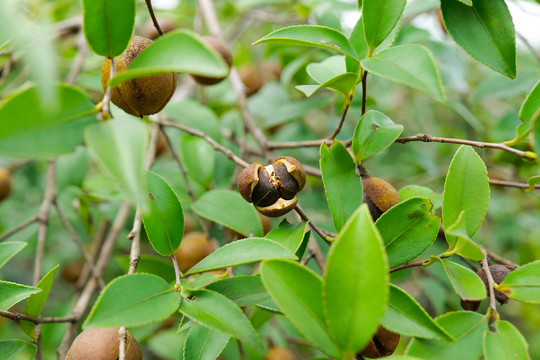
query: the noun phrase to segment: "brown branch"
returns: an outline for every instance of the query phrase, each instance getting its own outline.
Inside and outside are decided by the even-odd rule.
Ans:
[[[523,189],[530,189],[529,185],[525,183],[520,183],[507,181],[494,179],[489,179],[489,183],[492,185],[508,187],[511,187]],[[536,184],[533,189],[539,190],[540,188],[540,184]]]
[[[0,242],[6,239],[12,235],[32,224],[36,222],[38,220],[38,216],[36,215],[35,215],[15,227],[0,235]]]
[[[392,273],[403,269],[415,267],[423,266],[423,264],[427,263],[431,260],[422,260],[424,261],[419,261],[411,263],[401,265],[395,268],[390,269],[389,273]]]
[[[84,60],[88,53],[88,47],[85,36],[83,32],[79,31],[76,41],[77,45],[77,52],[76,56],[69,73],[67,81],[68,84],[75,84],[76,79],[79,74],[82,70],[84,62]]]
[[[364,71],[362,78],[362,114],[363,116],[366,112],[367,96],[367,78],[368,72],[366,71]]]
[[[299,215],[302,220],[308,222],[310,227],[329,245],[333,244],[331,242],[327,240],[328,236],[325,232],[325,231],[316,226],[313,222],[304,212],[300,207],[299,205],[296,205],[294,209],[297,214]]]
[[[163,34],[163,32],[158,22],[154,13],[153,6],[152,8],[151,0],[145,0],[148,10],[152,20],[154,26],[158,32],[161,37]]]
[[[31,322],[35,324],[52,323],[56,323],[71,322],[75,320],[75,317],[71,316],[59,317],[49,317],[39,318],[35,317],[25,314],[13,311],[8,311],[0,310],[0,316],[6,318],[16,321],[20,321],[22,320]]]
[[[487,249],[484,249],[487,253],[490,259],[491,259],[495,261],[500,264],[508,266],[513,268],[517,268],[519,265],[499,255],[498,255]]]
[[[104,96],[102,100],[102,107],[101,111],[98,115],[98,120],[105,120],[110,118],[110,104],[112,93],[112,88],[108,83]],[[109,82],[116,74],[116,59],[114,56],[110,61],[110,71]]]
[[[495,292],[494,285],[495,283],[492,276],[491,272],[489,268],[488,259],[488,254],[486,250],[482,248],[483,249],[481,249],[484,255],[484,257],[481,262],[483,271],[486,275],[488,283],[488,288],[490,299],[490,306],[491,310],[495,313],[497,313],[496,305],[495,300]]]
[[[329,137],[328,140],[333,140],[339,133],[340,132],[346,117],[350,104],[347,104],[344,109],[341,117],[337,127]]]
[[[91,255],[92,263],[94,263],[99,251],[102,246],[106,236],[110,223],[109,219],[104,219],[98,229],[94,242],[92,246]],[[75,283],[75,287],[79,292],[86,283],[90,274],[90,269],[89,265],[85,262],[78,279],[76,285]]]

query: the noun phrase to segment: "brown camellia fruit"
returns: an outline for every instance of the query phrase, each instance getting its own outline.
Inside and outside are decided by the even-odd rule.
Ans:
[[[142,77],[128,80],[120,84],[112,89],[111,99],[113,103],[128,113],[132,115],[140,117],[157,113],[168,103],[175,91],[177,84],[177,77],[176,73],[168,73],[164,74]],[[117,74],[125,71],[138,55],[140,55],[152,42],[152,40],[138,36],[133,36],[127,48],[123,53],[116,57],[116,66]],[[111,60],[106,58],[104,61],[101,72],[101,80],[103,89],[106,90],[110,75],[110,70]]]
[[[177,250],[175,255],[177,259],[179,267],[182,272],[185,272],[211,253],[213,252],[214,248],[213,244],[209,240],[203,232],[190,232],[184,236],[178,249]]]
[[[507,267],[503,265],[490,265],[489,268],[494,281],[496,284],[500,284],[512,270]],[[501,304],[506,304],[509,299],[505,294],[499,291],[495,290],[495,297],[497,301]],[[488,296],[489,296],[489,288],[487,276],[483,269],[480,269],[477,274],[485,284]]]
[[[71,345],[66,356],[66,360],[116,360],[119,356],[119,351],[118,328],[98,328],[84,331],[78,335]],[[131,333],[127,330],[126,353],[126,360],[142,360],[142,354],[138,343]]]
[[[4,200],[6,198],[10,195],[12,187],[11,182],[11,172],[6,168],[0,167],[0,201]]]
[[[203,40],[212,48],[220,54],[223,59],[226,63],[229,69],[231,68],[233,59],[231,53],[229,49],[220,39],[213,37],[206,36],[208,37],[203,37]],[[224,80],[228,76],[222,77],[210,77],[191,74],[195,81],[202,85],[213,85],[218,83]]]
[[[374,222],[386,211],[401,201],[397,190],[388,182],[380,178],[367,175],[362,177],[363,188],[364,190],[364,201],[368,206]]]
[[[149,18],[143,25],[140,32],[142,36],[154,40],[160,36],[159,32],[154,25],[153,21]],[[177,29],[179,27],[171,19],[159,17],[157,20],[164,35],[165,34],[172,31]]]
[[[392,332],[381,326],[379,326],[376,333],[369,342],[366,346],[360,353],[363,357],[368,358],[378,358],[386,356],[393,354],[399,343],[400,335],[396,333]],[[357,356],[356,359],[361,358]]]
[[[284,348],[273,347],[269,349],[268,354],[265,358],[265,360],[296,360],[297,358],[291,350]]]

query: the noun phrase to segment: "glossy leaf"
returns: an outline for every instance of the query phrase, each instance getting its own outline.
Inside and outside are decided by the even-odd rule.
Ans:
[[[390,284],[390,295],[387,309],[381,321],[381,325],[391,331],[404,335],[413,337],[453,341],[453,337],[446,332],[440,325],[436,323],[414,298],[410,296],[407,292],[394,285]]]
[[[264,346],[255,330],[240,308],[225,296],[213,291],[204,290],[191,291],[192,299],[184,298],[181,303],[179,311],[196,322],[211,329],[216,330],[244,341],[255,347],[261,353],[265,352]]]
[[[485,360],[512,359],[516,359],[531,360],[528,351],[528,345],[524,337],[514,325],[506,321],[498,321],[495,325],[495,332],[488,331],[484,332],[483,345],[484,356]]]
[[[135,0],[117,0],[113,1],[101,0],[83,0],[83,30],[90,47],[96,54],[110,58],[120,55],[126,49],[132,34],[135,20]]]
[[[198,215],[227,227],[237,232],[246,236],[262,236],[262,225],[259,219],[257,212],[252,205],[248,203],[237,192],[221,189],[209,191],[199,198],[196,202],[192,204],[192,210]]]
[[[527,181],[528,186],[529,184],[529,188],[524,191],[529,192],[530,192],[534,190],[536,187],[536,185],[540,183],[540,176],[531,176]]]
[[[324,82],[319,85],[299,85],[295,87],[302,92],[308,97],[312,96],[316,92],[321,89],[327,88],[333,91],[342,96],[346,104],[350,104],[350,98],[352,90],[354,89],[357,83],[357,75],[354,73],[348,72],[336,76]]]
[[[132,202],[139,203],[142,199],[142,195],[145,189],[144,182],[145,175],[143,169],[149,137],[147,126],[138,119],[128,115],[119,113],[114,120],[98,123],[93,125],[86,130],[85,135],[85,139],[93,158],[104,172],[120,183],[125,193]]]
[[[323,292],[323,300],[328,326],[336,342],[344,353],[353,354],[361,350],[372,337],[384,313],[388,296],[388,262],[384,249],[384,244],[379,233],[372,221],[367,205],[363,204],[351,217],[339,233],[330,251],[324,277]]]
[[[445,341],[441,340],[413,339],[407,349],[406,354],[419,357],[426,360],[453,360],[457,359],[464,360],[476,360],[482,355],[482,340],[483,334],[487,329],[487,318],[475,312],[465,311],[459,311],[457,312],[450,312],[438,317],[435,321],[451,335],[457,340],[454,342]]]
[[[18,253],[25,247],[26,247],[27,243],[23,242],[13,241],[6,241],[0,243],[0,268],[5,265],[8,261]]]
[[[335,229],[339,232],[346,222],[358,207],[362,204],[363,198],[363,191],[361,178],[356,173],[356,166],[354,161],[346,148],[341,142],[334,140],[331,149],[324,142],[321,146],[320,151],[320,166],[323,183],[327,199]]]
[[[405,186],[399,190],[399,195],[401,200],[404,201],[410,198],[415,197],[421,197],[428,198],[435,209],[436,209],[442,206],[442,195],[433,191],[433,190],[429,188],[424,186],[416,185],[413,184]]]
[[[441,8],[445,26],[448,32],[457,44],[463,48],[467,53],[480,62],[510,78],[514,78],[516,74],[516,49],[515,32],[511,15],[504,0],[475,0],[472,6],[468,6],[458,0],[441,0]]]
[[[145,198],[146,204],[141,211],[145,230],[154,249],[160,254],[164,256],[169,256],[175,253],[181,242],[184,231],[184,219],[182,207],[176,194],[165,180],[157,174],[150,171],[146,172],[147,177],[148,193]]]
[[[362,6],[362,14],[364,34],[368,48],[372,51],[382,43],[396,25],[402,14],[407,0],[364,0]]]
[[[214,360],[220,355],[230,338],[230,336],[214,330],[205,327],[200,325],[195,325],[190,328],[184,344],[183,353],[183,360]]]
[[[413,197],[398,204],[382,214],[376,222],[377,227],[386,247],[390,269],[408,262],[424,252],[435,240],[439,231],[440,222],[440,218],[432,214],[432,204],[428,198]]]
[[[227,75],[229,70],[227,65],[221,56],[203,40],[197,35],[185,29],[171,32],[159,37],[132,62],[127,70],[116,75],[110,82],[110,86],[115,86],[124,81],[134,78],[171,72],[186,72],[191,74],[214,77],[223,77]]]
[[[154,275],[146,274],[132,274],[118,277],[113,280],[104,288],[83,325],[85,329],[104,327],[136,327],[163,320],[173,313],[179,306],[181,299],[180,293],[173,288],[163,279]]]
[[[447,174],[443,196],[443,202],[442,213],[444,228],[447,229],[457,221],[462,211],[465,211],[464,215],[465,228],[468,236],[472,237],[476,232],[482,223],[487,212],[490,196],[489,181],[485,164],[477,153],[469,146],[461,146],[454,156],[451,163]],[[455,244],[456,238],[451,236],[447,236],[447,240],[451,249]]]
[[[207,256],[188,271],[185,275],[206,271],[241,265],[269,259],[296,259],[295,255],[289,251],[282,245],[269,239],[261,238],[247,238],[227,244],[219,248]]]
[[[212,283],[206,287],[206,289],[218,292],[230,299],[240,307],[253,304],[264,301],[270,298],[270,296],[264,287],[261,280],[260,276],[252,275],[243,275],[241,276],[236,276],[222,279]]]
[[[535,124],[537,119],[540,114],[540,82],[539,80],[529,93],[521,105],[519,113],[519,117],[523,123],[516,128],[516,136],[513,140],[505,142],[506,145],[512,146],[516,145],[528,134],[533,130]]]
[[[212,182],[216,157],[215,151],[211,145],[205,140],[199,137],[191,136],[183,136],[180,142],[180,152],[183,164],[185,165],[187,171],[191,178],[207,189],[209,189]]]
[[[147,273],[152,274],[158,276],[162,278],[169,283],[173,282],[175,279],[174,268],[170,259],[165,258],[162,256],[147,254],[141,254],[141,256],[135,273]],[[121,256],[117,256],[115,259],[124,272],[127,273],[129,269],[129,265],[130,261],[129,255],[123,255]]]
[[[445,229],[445,235],[451,244],[448,251],[445,254],[449,256],[455,254],[465,257],[469,259],[479,261],[483,259],[484,255],[481,250],[469,236],[467,231],[465,219],[466,219],[465,212],[462,211],[456,222]]]
[[[95,115],[97,111],[88,97],[78,89],[67,85],[57,85],[52,89],[58,93],[58,102],[43,104],[40,98],[40,88],[34,86],[26,89],[12,96],[5,98],[0,104],[0,130],[0,154],[5,155],[35,158],[46,158],[70,152],[83,142],[84,129],[90,124],[96,121]]]
[[[499,286],[498,289],[504,293],[510,298],[527,302],[540,304],[540,259],[522,266],[510,272]]]
[[[292,253],[296,253],[299,249],[303,241],[307,226],[308,226],[308,222],[294,223],[289,223],[284,219],[277,228],[269,232],[264,238],[270,239],[283,245]]]
[[[355,130],[352,141],[352,148],[354,157],[357,164],[361,163],[361,161],[383,150],[392,144],[395,140],[400,135],[403,130],[403,126],[399,124],[395,124],[391,119],[384,114],[375,110],[371,110],[364,114],[358,123]]]
[[[355,59],[358,59],[355,51],[347,38],[340,32],[334,29],[328,27],[315,25],[297,25],[280,29],[273,32],[256,41],[253,45],[263,43],[277,43],[291,45],[317,47],[336,51]]]
[[[19,360],[34,359],[37,349],[36,345],[32,344],[32,343],[20,340],[0,340],[0,360]]]
[[[421,45],[412,44],[395,46],[380,52],[372,57],[362,60],[361,63],[362,67],[371,73],[414,88],[427,94],[438,101],[445,101],[440,74],[432,54],[428,49]]]
[[[0,280],[0,293],[2,296],[0,299],[0,310],[7,310],[19,302],[31,296],[32,295],[42,291],[40,288],[28,286],[11,282],[3,281]]]
[[[462,300],[483,300],[487,295],[485,286],[481,279],[471,270],[459,264],[433,256],[432,255],[431,260],[441,263],[449,279],[454,290]]]
[[[263,283],[266,288],[279,308],[298,331],[311,343],[330,356],[339,357],[340,351],[330,336],[325,320],[322,298],[322,279],[306,267],[294,262],[280,260],[264,261],[260,270]]]
[[[55,274],[57,270],[60,265],[57,265],[46,274],[38,283],[35,287],[42,289],[42,291],[30,296],[27,301],[25,305],[23,313],[35,317],[39,317],[47,299],[52,285]],[[21,323],[21,327],[24,333],[31,337],[35,341],[37,341],[36,337],[34,332],[36,325],[35,323],[23,320]]]

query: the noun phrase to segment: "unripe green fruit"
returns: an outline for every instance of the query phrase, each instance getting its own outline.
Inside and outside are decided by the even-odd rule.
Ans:
[[[4,200],[6,198],[10,195],[12,187],[11,184],[11,172],[6,168],[4,168],[0,167],[0,201]]]
[[[362,179],[364,194],[364,201],[368,206],[374,222],[386,211],[401,201],[397,190],[388,182],[380,178],[366,175]]]
[[[66,360],[117,360],[119,356],[119,345],[118,328],[99,328],[82,331],[73,342],[66,355]],[[136,340],[130,332],[126,330],[127,334],[127,338],[125,350],[126,360],[142,360],[142,354],[139,345]]]
[[[229,69],[231,68],[233,59],[231,53],[229,49],[222,41],[217,38],[213,37],[203,37],[203,40],[221,56],[227,65]],[[210,77],[198,75],[192,75],[195,81],[202,85],[213,85],[222,81],[227,77]]]
[[[177,85],[177,77],[176,73],[165,73],[167,74],[154,75],[127,80],[112,89],[111,101],[129,114],[140,117],[157,113],[166,105],[174,93]],[[138,55],[144,51],[152,42],[150,39],[138,36],[133,36],[127,48],[123,53],[116,57],[116,70],[117,74],[125,71]],[[105,92],[109,81],[111,61],[107,57],[104,61],[101,72],[101,78],[102,86]]]

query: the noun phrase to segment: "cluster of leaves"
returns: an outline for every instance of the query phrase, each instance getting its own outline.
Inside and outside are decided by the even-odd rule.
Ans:
[[[179,323],[152,348],[183,346],[165,358],[240,358],[261,359],[270,343],[285,345],[288,339],[302,342],[299,350],[311,357],[350,359],[368,343],[379,325],[411,339],[394,359],[472,359],[529,358],[528,344],[513,323],[499,319],[489,307],[485,315],[468,311],[449,311],[443,306],[447,292],[429,276],[441,279],[461,300],[483,300],[487,295],[484,283],[460,258],[478,261],[484,259],[483,247],[490,247],[477,234],[487,215],[490,193],[487,165],[471,146],[461,146],[449,160],[442,195],[425,186],[407,185],[399,192],[402,201],[373,222],[363,198],[359,166],[374,167],[371,159],[379,157],[392,165],[396,162],[384,157],[407,126],[395,123],[377,95],[377,81],[391,80],[429,95],[430,101],[448,102],[435,56],[428,46],[398,41],[404,27],[405,0],[386,1],[364,0],[358,3],[362,15],[348,36],[336,28],[318,25],[294,25],[271,32],[254,43],[273,45],[287,57],[290,50],[297,59],[288,62],[288,81],[310,99],[293,99],[276,84],[269,84],[247,103],[250,111],[262,119],[262,129],[284,126],[276,140],[304,140],[297,118],[328,104],[328,89],[339,95],[331,104],[346,111],[361,108],[359,120],[341,131],[339,140],[321,141],[319,153],[301,148],[299,159],[320,169],[321,180],[312,180],[311,188],[323,187],[323,197],[314,190],[299,199],[316,223],[337,233],[324,239],[331,242],[325,265],[316,266],[308,245],[317,243],[306,222],[283,221],[266,235],[255,209],[227,186],[234,180],[234,164],[203,138],[179,134],[174,128],[166,129],[186,168],[195,196],[193,200],[172,161],[157,162],[152,171],[144,170],[153,120],[133,118],[115,107],[111,121],[96,121],[98,111],[86,92],[70,85],[43,82],[14,91],[0,103],[0,154],[31,159],[57,157],[58,202],[63,209],[76,198],[80,208],[70,216],[78,234],[90,242],[94,219],[109,219],[123,200],[140,208],[148,245],[135,274],[119,275],[117,270],[95,301],[82,328],[127,326],[139,340],[159,338],[153,334],[171,317]],[[479,62],[510,78],[517,75],[515,31],[504,0],[442,0],[440,6],[446,29],[458,45]],[[226,72],[223,62],[194,32],[179,29],[158,39],[124,72],[111,79],[111,86],[139,76],[175,72],[222,77]],[[130,0],[97,4],[84,0],[84,33],[91,49],[100,56],[113,57],[125,50],[135,24],[136,3]],[[235,103],[227,99],[230,83],[207,90],[210,99],[219,94],[221,103],[212,104],[221,117],[194,99],[169,104],[163,111],[178,123],[199,131],[233,152],[240,147],[219,131],[221,127],[243,136]],[[223,245],[176,280],[174,266],[162,260],[173,255],[181,244],[187,213],[212,225],[212,233]],[[50,296],[54,295],[53,279],[59,266],[55,266],[34,286],[0,280],[0,310],[6,311],[27,298],[23,314],[39,318]],[[521,105],[516,136],[505,144],[526,149],[526,159],[535,160],[540,152],[540,126],[536,123],[540,107],[540,85],[529,84],[529,93]],[[496,287],[515,301],[540,303],[540,261],[527,261]],[[397,270],[419,257],[425,282],[441,305],[429,314]],[[12,340],[0,341],[0,359],[36,353],[35,322],[21,321],[21,329],[32,341]],[[27,247],[25,241],[0,242],[0,267]],[[328,50],[336,55],[320,57],[320,52],[298,57],[297,46]],[[225,227],[238,232],[243,238],[226,244]],[[227,277],[210,271],[227,268],[236,276]],[[90,157],[100,172],[86,173]],[[48,248],[46,266],[58,260]],[[365,90],[368,77],[374,81],[374,92]],[[6,5],[0,5],[0,20],[6,18]],[[259,107],[264,100],[277,108],[268,114],[268,105]],[[23,36],[12,39],[15,49],[24,40]],[[529,176],[529,184],[533,189],[539,176]],[[129,260],[123,256],[118,262],[127,270]],[[437,241],[442,223],[445,241]],[[463,115],[474,129],[474,116]],[[370,102],[379,110],[363,111]],[[278,328],[288,335],[274,335]]]

